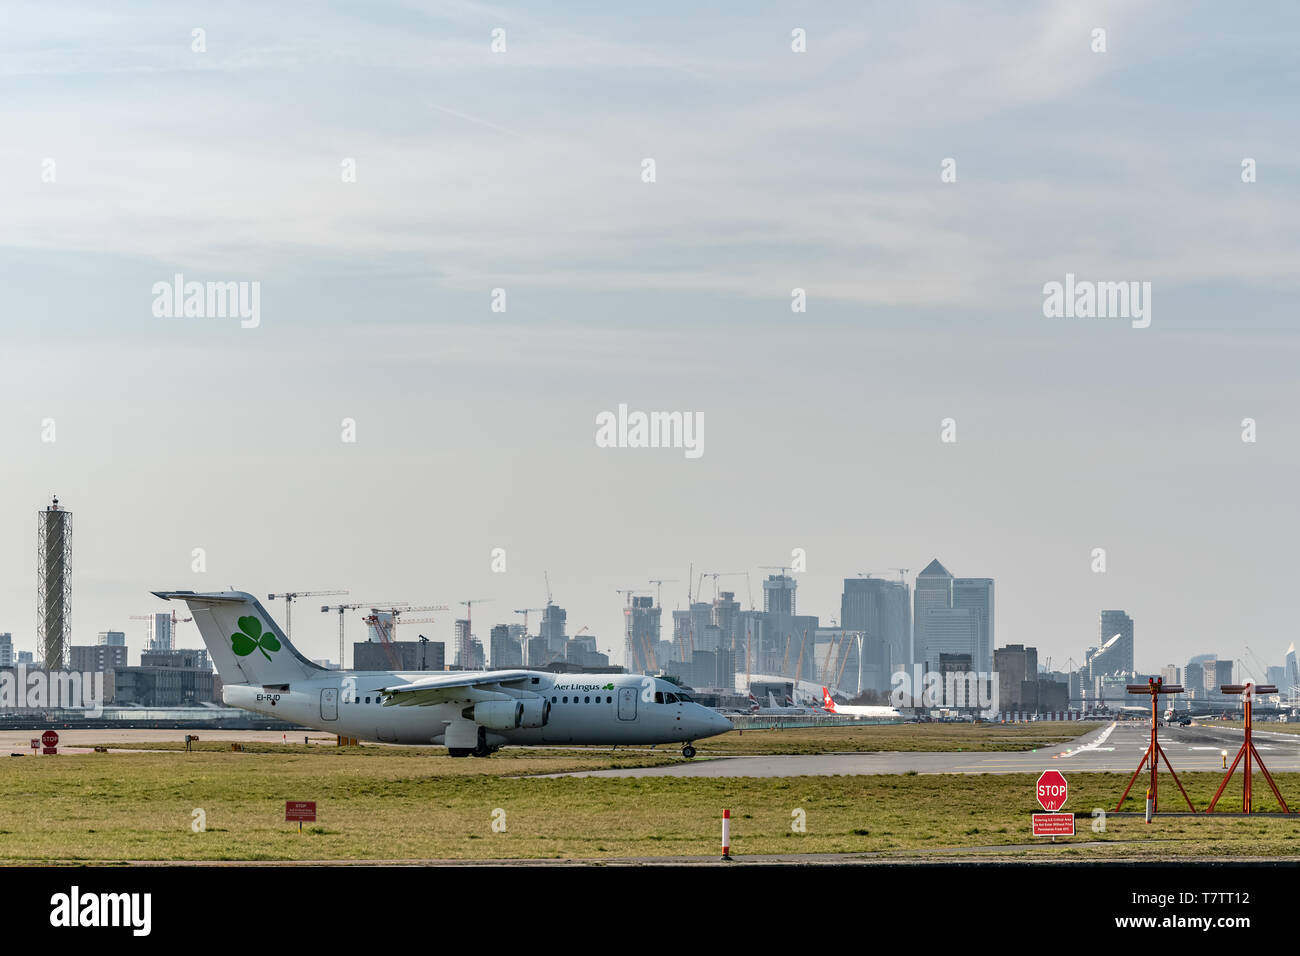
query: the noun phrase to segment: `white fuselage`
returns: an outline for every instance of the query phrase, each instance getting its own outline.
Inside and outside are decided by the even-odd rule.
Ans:
[[[687,742],[723,733],[732,728],[729,719],[692,701],[669,702],[664,682],[639,675],[568,675],[537,672],[522,690],[550,701],[549,718],[543,727],[487,730],[489,744],[649,744]],[[472,694],[467,692],[464,700],[424,705],[385,705],[381,689],[411,683],[430,676],[429,672],[339,671],[278,687],[235,684],[224,686],[223,697],[227,704],[341,736],[403,744],[444,744],[447,724],[463,719],[467,707],[472,707]]]

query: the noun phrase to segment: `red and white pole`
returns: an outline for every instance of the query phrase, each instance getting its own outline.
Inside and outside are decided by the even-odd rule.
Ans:
[[[730,845],[730,827],[731,813],[729,809],[724,809],[722,823],[722,861],[732,861],[729,853]]]

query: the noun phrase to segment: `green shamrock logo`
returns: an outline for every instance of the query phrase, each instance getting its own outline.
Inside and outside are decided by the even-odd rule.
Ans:
[[[238,619],[240,633],[231,634],[233,651],[239,656],[249,656],[255,649],[261,651],[268,661],[272,660],[267,651],[279,651],[281,646],[277,638],[269,631],[263,632],[261,622],[255,616],[245,616]]]
[[[613,690],[615,685],[611,682],[611,683],[606,684],[603,689],[608,690]]]

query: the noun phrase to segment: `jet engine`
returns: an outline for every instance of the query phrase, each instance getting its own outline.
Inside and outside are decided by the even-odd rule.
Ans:
[[[539,728],[544,726],[548,723],[551,705],[549,700],[538,697],[522,700],[522,717],[520,726],[527,728]]]
[[[525,703],[518,700],[493,700],[480,702],[473,705],[471,714],[464,715],[480,726],[495,730],[512,730],[520,727],[524,716]]]

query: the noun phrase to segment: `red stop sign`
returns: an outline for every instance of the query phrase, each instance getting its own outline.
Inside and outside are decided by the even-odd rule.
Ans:
[[[1066,801],[1068,793],[1068,786],[1064,777],[1058,771],[1050,770],[1042,773],[1038,779],[1036,789],[1037,800],[1046,812],[1054,812],[1060,809]]]
[[[59,737],[55,731],[47,730],[42,734],[41,739],[43,746],[48,747],[54,747],[58,745]]]

